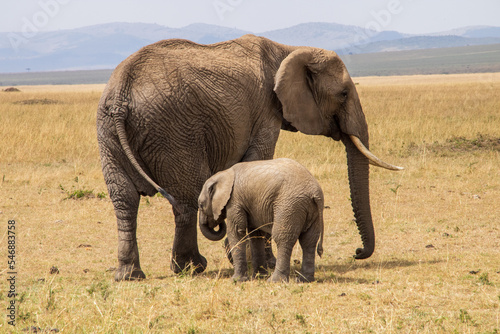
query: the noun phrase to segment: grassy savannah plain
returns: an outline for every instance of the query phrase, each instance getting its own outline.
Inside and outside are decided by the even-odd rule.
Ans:
[[[316,281],[308,284],[293,282],[294,271],[300,268],[301,250],[297,244],[292,257],[292,278],[290,283],[274,284],[259,280],[236,284],[231,279],[233,268],[225,257],[222,242],[211,242],[199,236],[200,251],[209,259],[205,273],[174,275],[169,266],[174,226],[173,214],[167,201],[160,197],[142,198],[138,221],[138,240],[142,266],[147,280],[115,283],[113,268],[117,266],[117,235],[115,218],[100,168],[95,129],[96,106],[104,85],[19,87],[21,92],[0,92],[0,302],[1,308],[0,333],[25,333],[31,331],[71,333],[485,333],[500,333],[500,74],[365,78],[355,78],[369,126],[372,151],[382,159],[405,167],[405,171],[393,172],[371,167],[371,202],[377,240],[375,254],[367,260],[354,260],[352,256],[361,243],[352,215],[343,144],[325,138],[282,132],[277,146],[276,156],[296,159],[310,169],[322,186],[325,194],[325,233],[323,258],[317,258]],[[16,220],[16,326],[9,326],[6,309],[9,304],[7,230],[9,220]]]

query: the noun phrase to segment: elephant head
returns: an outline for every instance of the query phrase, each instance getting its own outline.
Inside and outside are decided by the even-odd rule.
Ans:
[[[222,240],[226,233],[225,212],[225,208],[230,198],[232,192],[234,181],[234,171],[229,169],[214,175],[206,181],[203,187],[198,200],[199,210],[199,223],[202,234],[208,239],[214,241]],[[219,226],[219,230],[215,231],[215,226]]]
[[[368,128],[355,86],[344,64],[335,52],[314,48],[303,47],[291,52],[281,63],[275,77],[275,85],[274,90],[282,105],[284,124],[306,134],[327,136],[342,141],[346,148],[348,163],[348,172],[353,210],[358,228],[362,238],[363,247],[356,250],[355,258],[362,259],[370,257],[374,251],[375,243],[375,238],[370,206],[369,191],[369,163],[388,169],[398,170],[403,168],[388,164],[380,160],[368,150],[369,144]]]

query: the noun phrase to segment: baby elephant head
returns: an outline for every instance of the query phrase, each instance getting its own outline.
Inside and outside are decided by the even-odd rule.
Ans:
[[[202,234],[208,239],[214,241],[220,240],[226,235],[225,208],[231,196],[234,182],[234,172],[231,168],[214,175],[206,181],[203,187],[198,200],[199,210],[199,223]],[[219,225],[219,230],[215,232],[214,228]]]

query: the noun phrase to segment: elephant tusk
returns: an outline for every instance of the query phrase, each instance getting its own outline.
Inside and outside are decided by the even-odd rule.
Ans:
[[[391,170],[396,170],[396,171],[405,169],[401,167],[389,164],[381,160],[368,150],[363,144],[359,138],[353,135],[349,135],[349,136],[351,140],[357,148],[369,161],[369,163],[375,166],[380,167]]]

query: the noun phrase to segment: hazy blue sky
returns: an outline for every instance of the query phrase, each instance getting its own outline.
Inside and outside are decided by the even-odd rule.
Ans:
[[[189,0],[185,1],[159,0],[12,0],[3,2],[0,6],[0,31],[28,31],[36,29],[40,31],[66,29],[110,22],[135,22],[154,23],[171,27],[180,27],[199,22],[237,28],[257,33],[269,30],[283,28],[306,22],[328,22],[346,24],[385,30],[395,30],[406,33],[423,33],[443,31],[459,27],[475,25],[487,25],[500,26],[500,0],[312,0]]]

